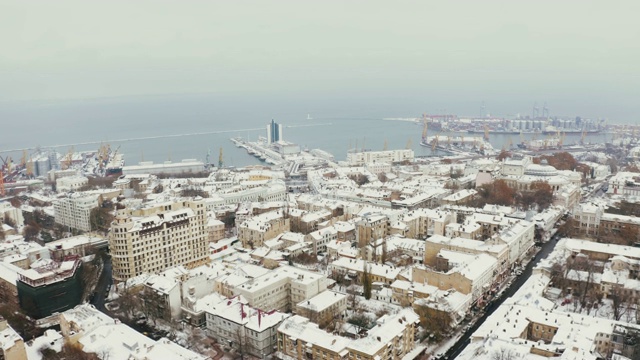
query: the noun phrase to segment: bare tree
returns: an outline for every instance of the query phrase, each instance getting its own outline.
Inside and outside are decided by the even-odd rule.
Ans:
[[[235,332],[234,342],[233,347],[235,349],[236,353],[236,358],[239,358],[238,357],[242,360],[244,360],[245,355],[246,351],[247,341],[243,326],[238,326]]]
[[[347,290],[349,303],[352,310],[355,311],[359,310],[360,305],[359,302],[357,294],[353,285],[352,285],[347,288]]]
[[[513,360],[517,359],[517,353],[510,349],[501,348],[497,350],[494,350],[491,356],[491,360]]]
[[[140,300],[141,296],[140,295],[141,293],[138,287],[127,287],[125,282],[125,287],[123,291],[119,294],[119,301],[120,308],[124,313],[126,318],[132,319],[134,313],[142,310],[142,304]]]
[[[364,330],[368,330],[372,326],[372,322],[366,314],[367,313],[357,313],[353,315],[347,320],[348,323],[353,325],[356,329],[356,333],[360,333]]]
[[[164,301],[163,296],[155,291],[149,288],[145,287],[143,291],[142,290],[143,296],[142,305],[144,310],[143,310],[148,319],[152,320],[154,325],[157,325],[157,320],[163,320],[170,321],[170,309],[166,305]]]
[[[612,301],[612,305],[614,320],[619,321],[622,317],[629,309],[628,303],[631,300],[629,294],[625,293],[624,289],[620,287],[614,287],[611,292],[609,297]]]

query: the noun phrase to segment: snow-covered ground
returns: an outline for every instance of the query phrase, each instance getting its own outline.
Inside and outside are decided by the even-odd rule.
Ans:
[[[566,312],[582,314],[605,319],[615,320],[615,315],[614,302],[610,299],[602,299],[601,302],[589,307],[582,308],[578,297],[567,295],[569,296],[561,297],[554,301],[555,304],[559,310]],[[630,303],[628,304],[621,304],[619,307],[619,319],[616,320],[630,323],[636,323],[636,306]]]

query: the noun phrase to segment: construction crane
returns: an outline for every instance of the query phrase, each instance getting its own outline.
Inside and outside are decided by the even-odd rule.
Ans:
[[[224,164],[223,157],[223,149],[224,148],[220,147],[219,151],[218,168],[222,168]]]
[[[565,135],[565,133],[564,133],[559,130],[558,130],[557,134],[558,138],[558,149],[562,149],[564,141]]]
[[[10,156],[5,157],[7,158],[2,158],[0,155],[0,160],[2,160],[3,164],[3,166],[0,166],[0,170],[1,172],[4,168],[6,171],[6,173],[8,177],[11,177],[12,175],[12,160]],[[0,177],[2,177],[2,173],[0,173]]]
[[[6,194],[4,184],[4,175],[2,170],[0,168],[0,196],[3,196],[3,198]]]
[[[65,155],[65,159],[63,162],[62,166],[62,170],[64,170],[69,169],[72,165],[73,155],[74,151],[74,147],[72,146],[71,146],[66,156]]]
[[[98,154],[99,167],[100,169],[104,168],[104,167],[108,161],[110,149],[110,145],[108,143],[106,144],[101,144]]]
[[[119,145],[113,153],[112,157],[110,158],[115,158],[115,157],[119,151],[121,147],[121,145]]]
[[[27,158],[27,154],[26,150],[23,150],[23,154],[20,161],[20,167],[21,169],[25,169],[26,168]]]
[[[34,176],[34,170],[32,157],[29,157],[29,161],[27,162],[26,163],[26,176],[30,178]]]

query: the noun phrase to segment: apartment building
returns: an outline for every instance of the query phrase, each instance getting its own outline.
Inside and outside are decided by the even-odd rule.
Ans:
[[[265,241],[272,239],[284,232],[290,230],[290,221],[282,211],[271,211],[248,219],[238,226],[238,238],[241,242],[244,248],[254,248],[263,246]]]
[[[584,203],[586,204],[581,204],[574,210],[573,217],[578,223],[578,225],[580,232],[589,236],[594,236],[598,234],[598,227],[599,227],[601,218],[603,214],[603,210],[600,206],[589,203]]]
[[[355,241],[356,237],[355,226],[353,223],[340,221],[333,224],[333,226],[337,232],[337,241],[342,242],[351,242]]]
[[[24,270],[19,271],[17,275],[16,284],[20,306],[33,318],[40,318],[48,316],[56,312],[64,311],[78,305],[82,300],[82,262],[77,256],[76,258],[61,262],[49,262],[44,265]]]
[[[225,224],[221,221],[214,218],[209,218],[207,221],[207,228],[208,238],[209,242],[217,242],[225,237]]]
[[[296,305],[295,313],[298,315],[304,316],[322,327],[327,325],[338,317],[343,317],[347,309],[347,295],[332,291],[324,291],[319,294],[307,300],[301,302]]]
[[[309,319],[299,315],[295,315],[285,320],[278,328],[277,333],[277,352],[275,357],[279,359],[291,358],[299,360],[347,360],[349,352],[347,347],[350,342],[350,339],[329,333],[319,328],[318,324],[313,323]]]
[[[484,254],[471,255],[453,251],[441,250],[436,259],[436,266],[432,268],[422,267],[414,267],[412,274],[414,282],[420,282],[435,286],[442,290],[454,289],[463,294],[472,294],[472,299],[474,302],[482,299],[485,293],[489,291],[497,273],[497,260],[490,255]]]
[[[376,325],[362,338],[354,340],[331,334],[319,329],[318,325],[301,316],[297,315],[288,318],[278,327],[277,344],[278,352],[275,357],[282,358],[290,358],[301,360],[399,360],[413,349],[416,329],[419,318],[412,309],[404,309],[393,315],[385,315],[377,320]]]
[[[363,247],[369,243],[375,241],[384,237],[388,234],[389,220],[387,216],[382,214],[365,214],[361,220],[356,223],[356,236],[359,247]]]
[[[14,207],[8,201],[0,202],[0,219],[7,217],[17,225],[20,225],[24,223],[24,218],[21,209]]]
[[[318,225],[323,222],[330,220],[332,217],[332,213],[326,209],[310,212],[294,209],[298,211],[291,210],[290,215],[290,219],[291,231],[298,232],[306,235],[314,231],[318,230]]]
[[[310,299],[316,295],[326,290],[328,282],[326,276],[321,274],[304,270],[289,266],[281,266],[261,276],[238,282],[238,285],[232,286],[230,291],[235,295],[240,295],[247,299],[249,305],[266,311],[275,310],[286,312],[291,310],[294,306],[302,301]]]
[[[112,257],[113,277],[118,281],[123,281],[144,273],[158,273],[169,268],[182,265],[188,268],[193,268],[209,263],[208,250],[208,235],[206,227],[206,217],[203,199],[194,199],[176,202],[163,208],[173,210],[159,211],[152,216],[136,217],[125,209],[118,209],[109,235],[109,244]]]
[[[509,264],[516,264],[522,262],[528,251],[534,246],[535,228],[535,224],[531,222],[523,220],[519,220],[511,222],[506,226],[502,227],[496,235],[486,242],[493,244],[499,244],[503,243],[507,245],[509,249]]]
[[[348,346],[349,353],[348,360],[400,360],[413,349],[415,345],[414,341],[419,321],[418,315],[411,309],[404,309],[394,315],[385,315],[378,319],[375,326],[367,332],[367,336],[353,341]]]
[[[470,254],[478,254],[483,253],[494,257],[497,261],[497,268],[499,275],[510,269],[511,264],[509,260],[509,248],[505,243],[497,244],[493,244],[483,241],[459,238],[451,238],[435,235],[426,240],[424,264],[431,267],[435,267],[437,257],[441,250],[447,250]]]
[[[347,276],[360,282],[362,282],[363,273],[366,266],[372,281],[386,284],[390,284],[397,279],[403,268],[388,265],[372,263],[359,259],[351,259],[346,257],[342,257],[329,264],[329,273],[339,274]]]
[[[8,323],[5,319],[0,316],[0,359],[13,360],[28,360],[25,344],[22,338]]]
[[[205,308],[206,328],[207,334],[223,346],[228,346],[242,352],[263,359],[272,353],[276,343],[277,327],[291,315],[275,311],[265,312],[251,307],[240,298],[236,297]]]
[[[305,241],[312,243],[314,255],[320,252],[327,252],[327,246],[330,242],[338,240],[338,233],[334,227],[323,228],[323,229],[312,232],[305,236]]]
[[[91,231],[90,214],[92,210],[100,205],[101,199],[99,195],[91,195],[80,193],[72,193],[65,197],[57,199],[54,203],[54,214],[55,222],[64,226],[83,231]]]
[[[462,224],[454,223],[448,224],[445,229],[445,236],[452,238],[457,237],[476,240],[482,239],[483,235],[483,230],[481,225],[477,223],[473,222],[466,222]]]
[[[79,176],[75,175],[77,176],[72,176],[64,177],[56,179],[56,189],[59,193],[63,192],[67,192],[79,190],[79,189],[88,184],[88,178],[84,176]]]
[[[439,290],[436,286],[428,285],[428,284],[404,280],[396,280],[391,284],[392,296],[391,302],[403,306],[410,306],[415,300],[428,298],[434,294]]]

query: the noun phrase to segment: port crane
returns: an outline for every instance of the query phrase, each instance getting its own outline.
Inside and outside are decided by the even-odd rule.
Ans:
[[[423,125],[422,138],[423,142],[426,142],[428,130],[428,122],[426,116],[426,114],[423,114]]]
[[[112,154],[111,159],[115,159],[115,158],[117,154],[120,149],[121,145],[119,145],[113,153],[113,156]],[[109,157],[107,157],[107,166],[109,162]]]
[[[435,151],[436,148],[438,144],[439,139],[437,134],[436,136],[435,134],[435,137],[431,144],[431,150],[434,151]]]
[[[74,148],[75,147],[71,146],[68,152],[62,165],[62,169],[64,170],[69,169],[72,165],[73,156],[74,150]]]
[[[34,169],[33,160],[31,156],[30,155],[29,160],[26,164],[26,176],[30,178],[34,176]]]

